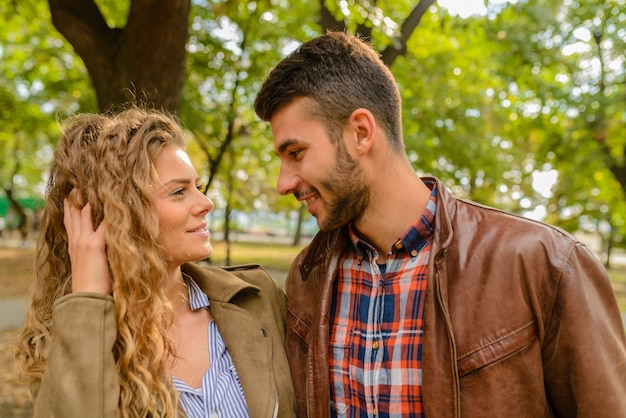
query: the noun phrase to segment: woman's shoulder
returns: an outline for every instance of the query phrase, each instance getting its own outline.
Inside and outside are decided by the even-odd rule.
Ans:
[[[205,263],[189,263],[182,266],[183,272],[189,275],[204,290],[212,301],[217,298],[224,300],[228,300],[236,294],[246,290],[250,290],[254,292],[271,293],[282,292],[282,290],[276,281],[261,265],[257,263],[228,266],[216,266]]]
[[[268,286],[272,287],[277,286],[277,284],[273,277],[259,264],[252,263],[250,264],[244,264],[220,267],[220,268],[246,282],[260,288],[264,288]]]

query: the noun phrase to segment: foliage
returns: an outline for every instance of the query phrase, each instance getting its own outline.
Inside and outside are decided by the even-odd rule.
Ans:
[[[485,2],[488,13],[461,18],[427,0],[362,2],[261,0],[194,0],[191,4],[187,50],[187,69],[180,118],[190,133],[189,150],[202,176],[207,178],[207,192],[222,209],[227,203],[240,210],[264,209],[296,213],[300,204],[292,198],[280,197],[275,190],[278,167],[268,126],[256,119],[251,105],[265,73],[301,42],[322,33],[330,24],[367,34],[384,57],[390,49],[399,55],[389,62],[402,92],[405,137],[408,153],[418,174],[440,176],[458,195],[528,216],[545,216],[545,220],[571,231],[581,228],[602,232],[608,240],[626,236],[625,183],[620,177],[626,170],[626,89],[624,65],[626,7],[623,0],[558,1],[546,0],[518,0],[514,2]],[[0,8],[5,23],[2,28],[0,95],[0,156],[4,162],[0,170],[0,182],[29,195],[41,184],[42,171],[50,157],[56,134],[55,117],[78,111],[94,111],[98,106],[83,63],[52,26],[46,0],[6,1]],[[96,0],[110,28],[125,26],[132,1]],[[407,37],[405,24],[417,9],[429,6],[417,22]],[[538,177],[555,174],[549,193],[539,188]]]
[[[281,45],[288,46],[297,41],[284,35],[288,33],[304,39],[307,28],[305,20],[288,13],[287,2],[280,7],[274,7],[269,2],[218,1],[214,2],[195,2],[193,6],[188,55],[188,76],[184,94],[185,99],[180,116],[193,134],[194,141],[189,148],[199,150],[202,174],[208,179],[207,188],[219,207],[233,207],[243,210],[267,209],[275,207],[278,195],[275,191],[275,174],[278,168],[277,161],[273,158],[273,144],[265,125],[258,122],[251,107],[255,96],[250,93],[257,90],[267,70],[285,54]],[[294,208],[297,202],[289,200],[286,209]]]
[[[0,102],[0,158],[3,162],[0,168],[0,182],[3,189],[18,198],[40,194],[44,173],[51,156],[58,132],[56,121],[57,116],[61,118],[80,109],[94,109],[94,96],[85,75],[84,68],[72,49],[53,31],[47,4],[40,0],[25,0],[18,2],[3,2],[0,9],[3,24],[0,30],[3,41],[0,45]]]
[[[409,53],[392,68],[402,88],[404,103],[405,139],[410,157],[418,172],[425,175],[434,175],[443,179],[460,195],[477,201],[511,210],[515,209],[515,202],[507,201],[513,193],[524,194],[529,193],[521,167],[528,152],[523,140],[512,128],[506,103],[509,87],[506,81],[496,76],[494,68],[484,64],[498,58],[488,53],[490,41],[484,34],[485,17],[473,17],[466,19],[453,18],[442,11],[432,13],[422,23],[409,43]]]
[[[517,3],[503,12],[490,26],[491,35],[502,39],[503,53],[512,66],[500,66],[500,73],[514,82],[518,89],[519,114],[523,116],[522,132],[526,132],[535,152],[534,156],[535,166],[558,170],[559,179],[547,204],[548,221],[562,226],[572,231],[582,227],[601,232],[600,225],[604,222],[622,229],[618,234],[624,235],[623,191],[626,186],[624,171],[624,153],[626,120],[624,104],[626,96],[624,47],[626,14],[622,0],[617,1],[569,2],[534,1]]]

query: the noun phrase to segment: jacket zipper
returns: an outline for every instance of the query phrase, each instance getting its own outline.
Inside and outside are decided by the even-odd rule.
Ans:
[[[305,386],[306,390],[306,404],[307,414],[307,418],[311,417],[310,407],[309,388],[309,374],[308,372],[309,368],[308,366],[305,372],[305,381],[307,382]],[[307,358],[307,362],[308,364],[308,360]]]
[[[437,268],[436,269],[435,273],[436,291],[438,302],[444,315],[446,327],[449,335],[452,347],[453,365],[456,393],[455,391],[456,417],[461,417],[460,394],[460,384],[458,370],[456,345],[452,331],[451,320],[443,302],[443,298],[441,293],[440,280],[439,274]]]
[[[275,394],[276,398],[273,415],[273,418],[277,418],[278,417],[279,403],[279,397],[278,386],[276,386],[275,389]]]

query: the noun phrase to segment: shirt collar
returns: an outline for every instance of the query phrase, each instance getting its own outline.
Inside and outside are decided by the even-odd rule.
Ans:
[[[416,257],[420,251],[432,238],[434,234],[434,224],[436,211],[437,195],[437,188],[435,182],[424,182],[432,190],[424,212],[415,221],[397,240],[390,249],[391,253],[397,253],[404,250],[412,257]],[[376,250],[368,243],[359,237],[353,224],[350,224],[348,229],[350,237],[359,258],[367,256],[372,257]]]
[[[197,283],[187,274],[183,273],[184,280],[187,285],[188,289],[189,301],[191,309],[195,311],[202,308],[207,308],[211,305],[208,297],[201,289]]]

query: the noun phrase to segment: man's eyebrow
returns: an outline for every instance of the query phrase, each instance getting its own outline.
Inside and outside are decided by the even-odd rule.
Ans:
[[[284,153],[288,147],[289,147],[300,142],[296,139],[292,138],[290,138],[281,143],[277,149],[277,154],[279,155]]]

